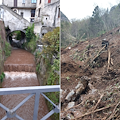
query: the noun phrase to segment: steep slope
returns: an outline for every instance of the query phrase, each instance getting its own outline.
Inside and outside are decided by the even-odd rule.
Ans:
[[[88,39],[87,41],[81,42],[70,49],[65,49],[61,51],[61,87],[62,91],[61,100],[62,107],[61,108],[61,118],[67,119],[78,120],[100,120],[105,119],[113,120],[111,119],[119,120],[120,118],[120,107],[119,102],[120,94],[119,90],[120,86],[120,60],[119,62],[120,56],[120,27],[118,27],[104,34],[99,37],[92,39]],[[109,42],[109,46],[110,47],[106,48],[102,45],[102,41],[107,41],[108,44]]]

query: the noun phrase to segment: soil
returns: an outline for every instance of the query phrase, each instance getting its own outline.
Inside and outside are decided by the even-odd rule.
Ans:
[[[89,39],[83,42],[80,42],[70,49],[68,49],[69,47],[65,49],[61,49],[61,89],[65,91],[66,89],[68,94],[70,92],[69,91],[73,90],[82,76],[86,76],[90,78],[87,88],[79,97],[75,103],[74,107],[70,108],[71,109],[66,109],[66,107],[68,103],[65,103],[65,102],[61,104],[61,119],[66,120],[72,119],[77,120],[120,120],[120,102],[119,104],[120,96],[120,32],[119,34],[120,27],[118,27],[104,34],[99,37],[93,39]],[[109,46],[101,51],[102,47],[102,40],[105,39],[109,42]],[[110,51],[110,64],[108,68],[109,53]],[[95,57],[98,53],[100,54],[96,57]]]

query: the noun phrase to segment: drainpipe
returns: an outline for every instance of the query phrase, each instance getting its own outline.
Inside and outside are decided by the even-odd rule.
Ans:
[[[57,8],[56,6],[55,13],[53,26],[55,27],[56,20]]]

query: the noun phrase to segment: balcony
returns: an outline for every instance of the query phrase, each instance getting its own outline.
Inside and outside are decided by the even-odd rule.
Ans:
[[[24,119],[16,114],[16,111],[26,102],[34,95],[35,95],[34,107],[33,116],[33,120],[37,120],[38,113],[38,109],[39,103],[40,94],[53,105],[53,109],[46,115],[40,120],[45,120],[51,116],[51,115],[55,113],[59,113],[60,111],[60,106],[53,103],[44,93],[49,92],[55,92],[60,91],[60,85],[52,85],[50,86],[40,86],[26,87],[22,87],[6,88],[0,88],[0,95],[6,95],[17,94],[21,94],[30,93],[30,95],[28,96],[20,103],[14,108],[12,109],[11,110],[2,104],[0,102],[0,107],[6,111],[6,115],[0,120],[6,120],[8,118],[14,118],[14,117],[20,120],[24,120]]]

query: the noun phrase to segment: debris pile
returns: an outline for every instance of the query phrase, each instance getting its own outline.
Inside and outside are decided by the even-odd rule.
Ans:
[[[117,32],[120,28],[116,28],[107,33],[96,38],[87,40],[88,41],[81,42],[70,49],[62,49],[61,56],[61,120],[114,120],[119,120],[120,118],[120,101],[119,103],[120,97],[120,50],[120,34]]]

